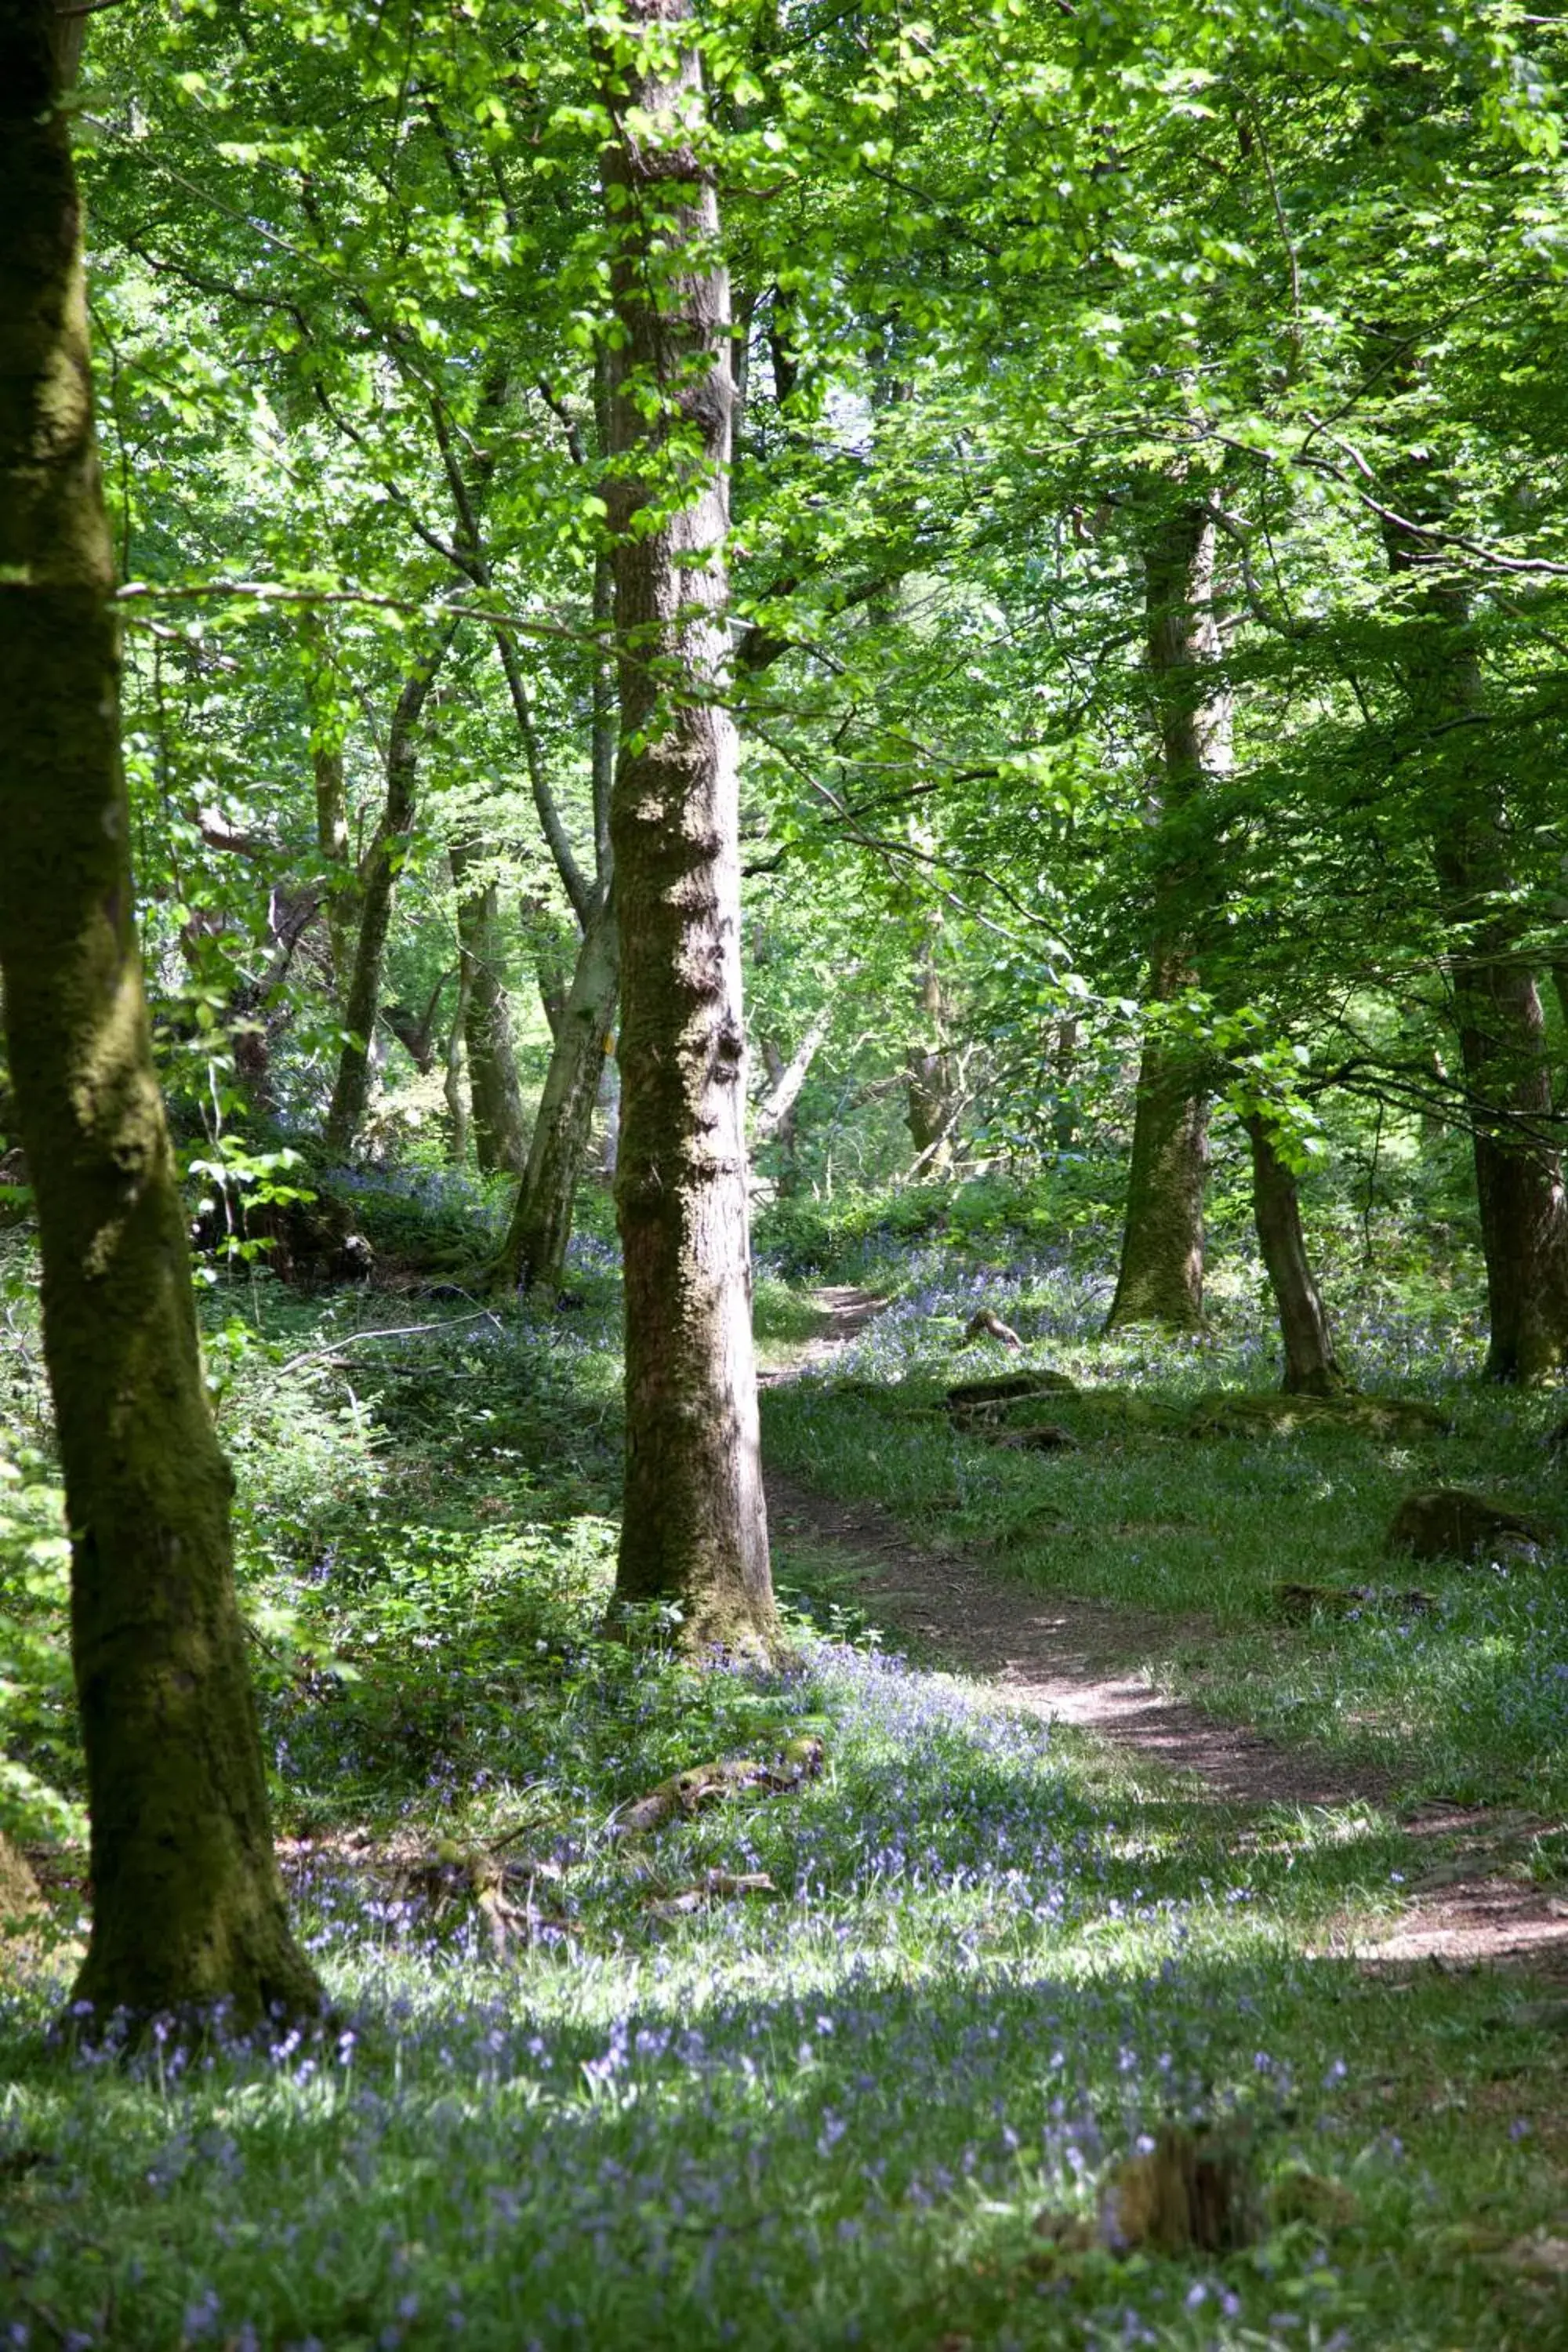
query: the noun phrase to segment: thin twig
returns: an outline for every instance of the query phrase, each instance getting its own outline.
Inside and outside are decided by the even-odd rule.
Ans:
[[[367,1341],[448,1331],[482,1319],[491,1321],[499,1331],[504,1328],[498,1318],[490,1309],[480,1309],[474,1314],[409,1327],[396,1327],[349,1334],[327,1347],[306,1351],[286,1361],[279,1369],[283,1375],[313,1361],[331,1360],[348,1347]]]

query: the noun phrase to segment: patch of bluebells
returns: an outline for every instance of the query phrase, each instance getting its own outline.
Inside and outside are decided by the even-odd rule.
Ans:
[[[353,2274],[353,2334],[377,2345],[521,2342],[521,2313],[541,2346],[795,2347],[821,2279],[831,2283],[823,2342],[889,2344],[889,2322],[982,2212],[1093,2204],[1104,2169],[1155,2116],[1213,2111],[1216,2095],[1273,2111],[1293,2095],[1288,2068],[1258,2046],[1231,1974],[1222,2005],[1179,1954],[1089,1972],[1072,1938],[1092,1916],[1169,1938],[1170,1919],[1112,1892],[1111,1829],[1089,1809],[1048,1727],[975,1704],[959,1688],[873,1654],[826,1646],[793,1678],[722,1669],[723,1680],[784,1717],[829,1717],[832,1780],[705,1816],[641,1851],[668,1877],[707,1853],[773,1873],[780,1900],[722,1905],[668,1933],[647,1920],[625,1846],[585,1831],[568,1876],[586,1932],[499,1968],[478,1936],[456,1949],[412,1899],[377,1897],[342,1864],[311,1872],[303,1916],[349,2021],[225,2044],[221,2031],[195,2058],[143,2049],[129,2071],[145,2110],[110,2144],[92,2110],[106,2056],[85,2053],[56,2146],[63,2167],[114,2168],[145,2271],[119,2284],[119,2341],[330,2343],[342,2336]],[[88,2288],[70,2284],[66,2226],[33,2248],[50,2305],[91,2347],[105,2341]],[[1129,2291],[1110,2273],[1095,2328],[1120,2330]],[[1145,2282],[1138,2325],[1161,2325],[1175,2286]],[[136,2203],[152,2197],[160,2222],[149,2236]]]
[[[1097,1226],[1052,1245],[1008,1244],[1002,1265],[983,1264],[942,1241],[900,1244],[887,1234],[868,1237],[862,1265],[837,1271],[897,1288],[890,1306],[836,1356],[836,1374],[896,1381],[931,1351],[933,1318],[968,1320],[979,1307],[991,1307],[1031,1344],[1068,1349],[1099,1341],[1115,1286],[1117,1234]],[[1122,1374],[1151,1370],[1180,1386],[1269,1388],[1279,1381],[1279,1339],[1265,1271],[1252,1237],[1231,1237],[1209,1265],[1206,1286],[1210,1328],[1200,1337],[1131,1332],[1118,1343],[1117,1366]],[[1440,1310],[1403,1303],[1394,1284],[1370,1283],[1360,1274],[1354,1281],[1329,1284],[1339,1349],[1365,1390],[1433,1394],[1474,1376],[1479,1365],[1477,1323],[1462,1295]]]

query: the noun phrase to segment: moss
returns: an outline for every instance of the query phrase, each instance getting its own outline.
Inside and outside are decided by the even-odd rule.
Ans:
[[[154,1073],[136,938],[118,727],[119,651],[110,541],[93,446],[76,195],[62,111],[50,102],[49,7],[0,13],[0,562],[19,584],[0,599],[0,945],[16,1119],[34,1176],[43,1267],[44,1334],[73,1538],[72,1643],[87,1766],[95,1910],[77,1997],[96,2011],[174,2011],[226,2000],[241,2021],[319,2004],[315,1978],[288,1934],[230,1565],[227,1469],[217,1446],[201,1376],[182,1205]]]

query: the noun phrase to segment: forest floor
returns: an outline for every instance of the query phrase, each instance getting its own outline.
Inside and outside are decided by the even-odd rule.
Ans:
[[[1030,1588],[974,1554],[921,1548],[877,1504],[841,1502],[780,1471],[768,1471],[770,1526],[785,1546],[806,1545],[861,1598],[867,1613],[916,1661],[981,1684],[1012,1707],[1096,1734],[1182,1780],[1184,1794],[1224,1809],[1239,1836],[1257,1835],[1257,1817],[1272,1810],[1367,1805],[1390,1810],[1412,1848],[1397,1918],[1362,1941],[1349,1932],[1337,1948],[1367,1966],[1426,1959],[1468,1965],[1510,1963],[1568,1977],[1568,1895],[1521,1879],[1516,1870],[1523,1838],[1548,1826],[1546,1818],[1516,1806],[1431,1802],[1399,1808],[1390,1771],[1273,1739],[1179,1698],[1159,1685],[1142,1664],[1174,1632],[1169,1616]],[[765,1376],[773,1387],[809,1371],[826,1373],[847,1345],[871,1326],[887,1302],[858,1286],[825,1286],[811,1294],[819,1326]],[[1179,1629],[1188,1644],[1219,1639],[1213,1626],[1194,1616]]]
[[[1470,1568],[1422,1564],[1431,1605],[1414,1614],[1383,1530],[1412,1482],[1452,1476],[1550,1517],[1562,1473],[1545,1440],[1562,1402],[1482,1391],[1447,1289],[1388,1300],[1356,1261],[1343,1321],[1363,1384],[1426,1396],[1415,1436],[1355,1427],[1216,1425],[1214,1402],[1262,1398],[1277,1376],[1253,1271],[1238,1274],[1200,1343],[1103,1338],[1104,1252],[984,1232],[972,1246],[886,1237],[847,1265],[759,1268],[756,1301],[778,1586],[793,1652],[771,1669],[687,1655],[667,1611],[605,1638],[623,1447],[618,1269],[604,1242],[579,1244],[569,1306],[482,1305],[448,1275],[310,1291],[255,1271],[205,1297],[206,1361],[236,1483],[237,1553],[277,1827],[296,1924],[334,2000],[334,2033],[175,2050],[63,2049],[49,2036],[79,1951],[87,1886],[64,1602],[67,1546],[24,1246],[0,1334],[0,1759],[60,1792],[26,1840],[47,1885],[54,1947],[0,1974],[0,2345],[86,2352],[1559,2352],[1568,2254],[1568,1999],[1547,1922],[1568,1892],[1568,1546]],[[1138,2166],[1173,2132],[1236,2152],[1247,2226],[1174,2244],[1133,2223]],[[1071,1444],[1043,1453],[953,1421],[947,1386],[1023,1365],[1041,1374]],[[1370,1593],[1341,1615],[1285,1622],[1273,1605],[1282,1575]],[[1022,1332],[1020,1351],[964,1347],[981,1302]],[[1459,1914],[1490,1884],[1500,1906],[1477,1966]],[[647,1799],[695,1782],[709,1799],[666,1811]]]

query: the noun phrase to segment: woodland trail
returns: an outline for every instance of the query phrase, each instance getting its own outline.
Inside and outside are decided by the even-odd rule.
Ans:
[[[924,1550],[873,1504],[840,1504],[772,1469],[765,1474],[771,1523],[777,1536],[830,1552],[857,1586],[874,1621],[925,1662],[981,1684],[1012,1706],[1079,1727],[1182,1778],[1190,1790],[1236,1812],[1238,1836],[1248,1834],[1247,1817],[1272,1810],[1333,1809],[1363,1804],[1391,1811],[1394,1789],[1388,1777],[1305,1748],[1287,1748],[1245,1727],[1222,1721],[1157,1689],[1138,1662],[1205,1630],[1198,1622],[1121,1609],[1032,1587],[973,1557]],[[1372,1966],[1429,1960],[1455,1966],[1507,1963],[1568,1976],[1568,1900],[1512,1874],[1513,1858],[1545,1822],[1514,1809],[1426,1804],[1398,1817],[1413,1846],[1401,1916],[1374,1941],[1335,1941],[1332,1949]],[[843,1286],[816,1292],[822,1327],[768,1384],[821,1369],[880,1312],[883,1302],[865,1291]]]

